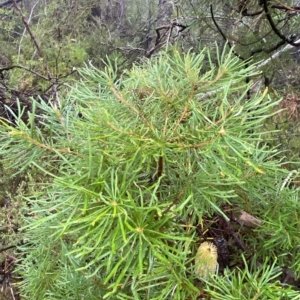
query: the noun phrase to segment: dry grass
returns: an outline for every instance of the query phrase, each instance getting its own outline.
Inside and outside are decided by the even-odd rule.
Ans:
[[[296,95],[293,92],[292,94],[288,94],[284,100],[280,103],[279,108],[279,109],[283,109],[283,111],[279,113],[279,117],[282,121],[284,119],[290,121],[296,121],[299,119],[300,107],[300,96]]]

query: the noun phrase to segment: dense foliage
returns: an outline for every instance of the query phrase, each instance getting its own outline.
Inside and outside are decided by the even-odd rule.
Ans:
[[[299,1],[239,0],[218,1],[212,0],[173,1],[149,0],[100,0],[56,1],[8,0],[0,3],[0,269],[1,299],[56,299],[299,299],[299,283],[298,167],[294,160],[299,158],[299,42]]]
[[[194,257],[202,238],[197,231],[200,224],[205,229],[211,216],[222,216],[229,221],[225,208],[229,206],[246,210],[258,216],[264,222],[247,238],[243,236],[246,256],[254,252],[258,255],[244,263],[258,260],[267,271],[249,295],[261,295],[261,299],[275,299],[279,296],[296,299],[298,293],[274,280],[280,275],[274,264],[287,265],[297,273],[299,264],[297,217],[299,209],[296,199],[297,191],[285,189],[283,183],[288,174],[275,157],[276,151],[268,148],[264,140],[267,136],[261,130],[264,121],[272,115],[271,110],[279,103],[267,97],[267,90],[246,101],[247,88],[244,78],[255,72],[253,67],[245,67],[235,56],[220,53],[216,65],[211,61],[209,53],[206,49],[197,54],[182,54],[176,50],[162,53],[124,73],[119,77],[114,64],[108,64],[102,72],[91,65],[79,70],[83,81],[75,86],[67,98],[61,99],[60,107],[50,106],[42,101],[34,101],[34,106],[40,113],[31,112],[25,124],[19,114],[14,127],[2,121],[1,154],[14,169],[31,169],[44,173],[49,180],[42,188],[26,197],[27,207],[24,212],[24,244],[19,249],[22,258],[17,271],[22,276],[21,293],[25,299],[129,299],[196,299],[204,289],[219,299],[234,299],[242,287],[232,278],[231,298],[227,295],[226,281],[235,275],[253,285],[248,267],[237,270],[229,276],[215,275],[216,286],[197,277],[194,271]],[[237,251],[231,261],[242,262],[241,252]],[[296,218],[291,222],[291,213]],[[208,64],[210,68],[202,70]]]

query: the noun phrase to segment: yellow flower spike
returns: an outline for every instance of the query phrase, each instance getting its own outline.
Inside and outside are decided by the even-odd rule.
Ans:
[[[209,274],[213,274],[216,273],[217,268],[218,264],[217,259],[218,257],[217,252],[217,248],[213,243],[209,242],[203,242],[199,247],[197,253],[195,257],[195,272],[196,276],[201,277],[199,278],[207,279],[209,275]]]

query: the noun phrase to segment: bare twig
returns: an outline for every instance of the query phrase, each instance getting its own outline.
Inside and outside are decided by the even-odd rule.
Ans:
[[[294,48],[296,46],[294,46],[290,44],[287,45],[283,48],[279,50],[279,51],[275,53],[270,57],[261,63],[255,68],[258,69],[259,69],[272,61],[272,60],[277,58],[283,53]],[[300,39],[299,39],[295,41],[295,44],[300,44]]]
[[[14,248],[17,246],[15,245],[10,245],[12,246],[8,246],[0,249],[0,252],[3,252],[9,249]]]
[[[20,7],[18,6],[17,1],[18,0],[11,0],[13,3],[15,9],[17,10],[21,17],[23,23],[26,29],[29,34],[32,41],[37,51],[39,58],[43,58],[44,56],[39,44],[36,39],[34,35],[29,26],[28,20],[27,20]],[[45,61],[44,62],[44,66],[46,71],[49,78],[50,79],[53,77]]]
[[[166,47],[168,47],[172,34],[173,28],[176,27],[178,28],[176,36],[172,38],[174,38],[178,37],[179,34],[187,28],[190,26],[183,25],[176,22],[171,22],[171,24],[170,25],[166,25],[156,28],[156,35],[155,45],[146,53],[146,57],[151,57],[155,50],[159,49],[161,46],[166,45]],[[161,31],[166,30],[163,32]]]
[[[52,78],[49,78],[43,75],[28,68],[24,66],[18,65],[15,65],[7,67],[3,68],[0,68],[0,73],[1,75],[4,71],[8,71],[12,69],[17,68],[22,69],[31,73],[45,80],[49,81]]]
[[[19,59],[21,51],[21,44],[26,32],[26,27],[25,27],[22,34],[19,45],[18,50],[18,62],[19,60]],[[29,24],[32,18],[32,16],[34,9],[39,2],[38,0],[33,6],[30,13],[28,20],[28,24]]]
[[[271,27],[274,32],[280,39],[284,41],[290,45],[295,46],[300,46],[300,43],[294,42],[292,38],[288,38],[283,34],[280,31],[276,26],[270,13],[267,0],[262,0],[263,6],[264,12],[265,10],[266,17]]]
[[[292,170],[285,179],[281,187],[280,188],[279,192],[282,192],[285,187],[291,178],[293,174],[298,174],[298,171],[296,170]]]
[[[173,24],[169,27],[168,34],[166,41],[166,47],[168,50],[168,47],[170,40],[173,28]]]

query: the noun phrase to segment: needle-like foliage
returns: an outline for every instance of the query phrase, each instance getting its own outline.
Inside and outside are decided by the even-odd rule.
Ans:
[[[280,163],[264,143],[263,122],[273,114],[278,101],[271,100],[265,92],[246,99],[248,87],[244,80],[251,74],[255,74],[255,66],[245,67],[234,55],[224,53],[218,54],[218,60],[213,62],[206,48],[198,54],[190,53],[183,54],[175,50],[162,53],[137,65],[120,75],[112,63],[101,71],[89,65],[79,71],[83,80],[76,84],[67,98],[62,100],[59,107],[34,100],[34,110],[25,124],[20,116],[16,116],[16,127],[2,121],[0,154],[16,171],[43,172],[50,180],[42,186],[39,193],[28,195],[24,216],[24,243],[19,250],[23,255],[17,270],[22,277],[21,291],[25,299],[179,299],[195,299],[199,295],[201,278],[197,278],[194,259],[199,245],[196,227],[204,222],[205,217],[217,214],[225,216],[222,207],[226,204],[235,205],[245,209],[257,209],[275,201],[286,172],[281,170]]]

